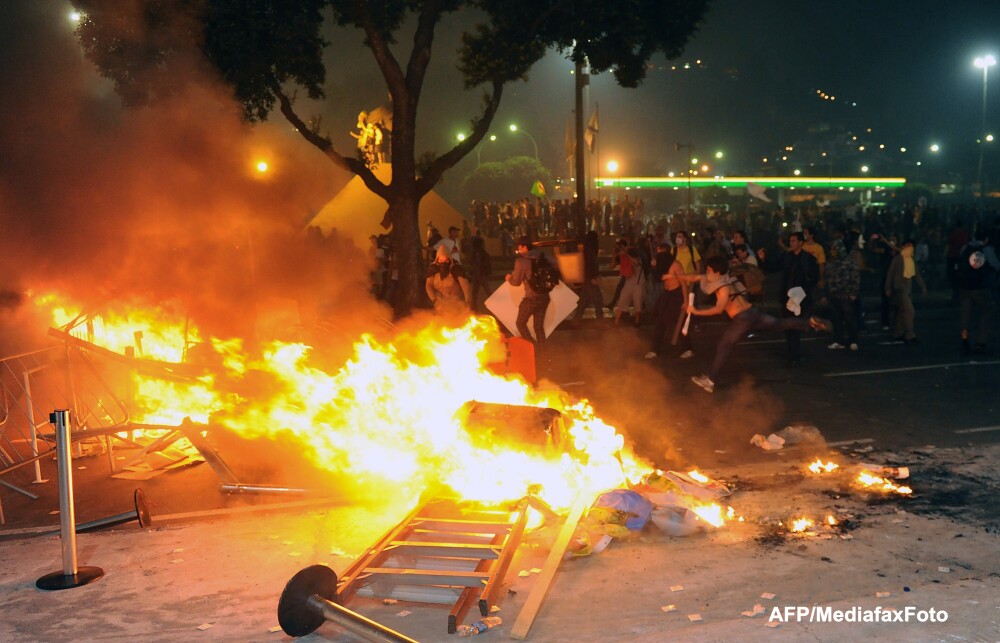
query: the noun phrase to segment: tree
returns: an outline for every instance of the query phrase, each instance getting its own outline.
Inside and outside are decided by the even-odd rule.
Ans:
[[[545,185],[550,184],[550,173],[536,158],[524,156],[518,156],[499,162],[484,163],[464,178],[464,187],[469,197],[482,201],[497,201],[522,199],[530,196],[530,190],[535,181],[539,180]]]
[[[648,59],[659,51],[669,58],[678,57],[706,11],[707,0],[618,0],[614,2],[572,2],[561,0],[239,0],[75,0],[84,13],[77,34],[87,56],[104,76],[111,78],[126,105],[139,105],[181,88],[193,65],[206,64],[231,88],[248,121],[265,121],[276,108],[304,139],[324,153],[336,165],[360,176],[368,188],[388,203],[381,225],[391,227],[401,266],[396,314],[408,315],[422,291],[423,271],[417,213],[420,199],[483,138],[494,118],[506,84],[525,78],[531,67],[553,47],[577,62],[588,61],[593,72],[612,70],[619,84],[635,88],[644,77]],[[382,75],[392,103],[391,160],[392,180],[384,185],[362,158],[336,150],[331,140],[296,110],[296,92],[300,90],[313,99],[324,98],[325,67],[321,56],[326,45],[324,15],[338,28],[361,30]],[[481,113],[472,119],[471,135],[428,163],[418,166],[415,142],[418,109],[437,28],[446,15],[461,11],[477,20],[463,35],[457,65],[467,89],[486,86]],[[405,60],[397,54],[397,37],[411,33],[412,46]]]

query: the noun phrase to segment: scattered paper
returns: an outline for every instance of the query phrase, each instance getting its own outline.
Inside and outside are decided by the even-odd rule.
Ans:
[[[689,621],[693,622],[697,622],[702,621],[702,619],[701,615],[696,613],[697,614],[689,614],[688,617]]]
[[[937,571],[944,573],[950,573],[951,571],[950,567],[944,566],[939,566]]]
[[[384,598],[382,602],[383,602],[384,605],[393,605],[397,603],[397,599],[388,598]]]
[[[496,605],[492,605],[489,610],[491,614],[496,613],[501,611],[500,607]]]
[[[301,553],[296,551],[293,551],[288,554],[291,557],[297,557],[301,556]]]
[[[54,510],[49,512],[49,515],[55,515],[59,514],[59,510]]]
[[[348,554],[342,550],[336,547],[332,547],[329,552],[331,555],[340,556],[348,556]]]
[[[405,617],[413,613],[409,610],[403,610],[399,612],[398,611],[397,616],[401,617]]]
[[[673,592],[683,591],[684,587],[680,585],[670,586],[670,590]]]
[[[85,466],[78,466],[77,469],[80,470],[84,470],[88,468]]]
[[[211,623],[204,623],[200,625],[195,628],[202,631],[209,629],[214,625]]]
[[[752,617],[756,616],[752,611],[746,610],[742,612],[741,611],[741,615],[745,617]]]
[[[171,551],[171,553],[180,553],[184,551],[184,548],[182,547],[180,548],[176,548]]]
[[[775,621],[770,621],[766,623],[766,627],[772,628],[776,628],[780,625],[780,621],[774,620]]]
[[[280,625],[278,626],[274,626],[268,629],[269,633],[274,633],[282,631],[282,629]]]
[[[286,540],[282,542],[283,545],[288,546],[294,544],[294,541]]]
[[[179,564],[184,562],[185,561],[181,558],[177,558],[170,561],[173,564]]]
[[[530,576],[530,572],[526,570],[521,570],[518,574],[519,577],[526,577]]]
[[[765,612],[765,608],[760,604],[759,603],[754,605],[753,610],[753,614],[756,615],[762,614]]]
[[[891,596],[891,592],[877,592],[877,597],[880,598],[884,598],[889,597]]]
[[[776,594],[768,592],[767,592],[760,594],[760,598],[766,599],[767,600],[771,600],[775,598]]]
[[[533,574],[537,574],[541,572],[542,571],[541,568],[533,568],[529,571]]]
[[[666,612],[672,612],[677,610],[677,609],[676,605],[672,604],[667,605],[661,606],[661,611]]]

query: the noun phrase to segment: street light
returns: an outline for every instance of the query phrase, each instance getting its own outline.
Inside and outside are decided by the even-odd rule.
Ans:
[[[473,148],[476,154],[477,162],[477,170],[481,165],[481,153],[478,145]],[[460,133],[456,135],[456,139],[460,142],[464,141],[467,137],[464,133]],[[496,141],[496,136],[491,134],[490,141]]]
[[[523,134],[529,138],[533,144],[534,148],[534,156],[537,161],[538,159],[538,150],[537,143],[533,137],[527,132],[523,130],[520,130],[516,124],[510,124],[509,127],[510,131],[515,133],[519,132]]]
[[[997,63],[996,57],[991,55],[974,58],[974,66],[983,70],[982,94],[982,124],[980,132],[981,137],[985,136],[986,130],[987,88],[988,69]],[[983,169],[984,151],[983,140],[980,138],[979,160],[977,174],[977,183],[979,184],[980,196],[982,200],[985,196],[985,190],[983,184]]]

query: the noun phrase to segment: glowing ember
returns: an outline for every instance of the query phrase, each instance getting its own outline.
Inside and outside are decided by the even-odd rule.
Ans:
[[[828,515],[826,520],[827,524],[831,526],[834,526],[838,524],[838,521],[832,515]]]
[[[895,493],[903,495],[908,495],[912,493],[911,487],[897,485],[890,480],[877,476],[866,470],[862,470],[854,481],[867,490],[881,491],[887,493]]]
[[[800,533],[804,532],[813,526],[814,522],[810,519],[806,518],[800,518],[793,521],[789,530],[794,533]]]
[[[701,519],[716,527],[724,526],[725,520],[722,507],[714,503],[695,506],[691,510]]]
[[[689,471],[688,474],[691,478],[703,484],[709,483],[710,478],[701,473],[696,469]]]
[[[817,458],[815,462],[811,463],[808,467],[811,472],[819,474],[822,473],[829,473],[839,468],[839,465],[832,462],[828,462],[824,463],[821,459]]]

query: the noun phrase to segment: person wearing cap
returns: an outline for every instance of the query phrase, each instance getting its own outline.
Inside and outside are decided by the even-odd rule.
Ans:
[[[429,299],[436,309],[449,308],[458,308],[463,305],[467,308],[471,308],[471,286],[461,265],[454,261],[446,247],[442,246],[437,250],[434,262],[430,265],[425,281],[425,289]]]
[[[447,237],[442,238],[435,243],[432,247],[435,252],[444,247],[453,261],[458,264],[462,264],[461,257],[461,251],[459,241],[460,228],[451,225],[448,229],[448,233]]]
[[[533,244],[528,236],[521,236],[516,243],[517,258],[515,260],[513,272],[505,276],[506,281],[512,286],[519,286],[523,284],[525,292],[524,297],[520,303],[515,324],[521,337],[530,341],[532,340],[527,323],[529,318],[533,318],[534,342],[539,345],[545,341],[544,319],[550,300],[549,294],[534,291],[529,284],[533,262],[541,257],[541,251],[537,249],[532,249]]]

